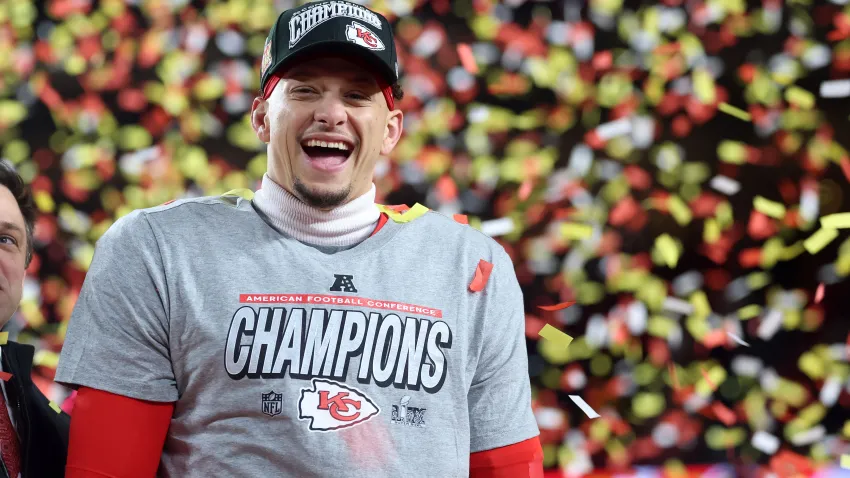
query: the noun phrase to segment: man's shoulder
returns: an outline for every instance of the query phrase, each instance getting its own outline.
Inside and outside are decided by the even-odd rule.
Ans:
[[[502,246],[493,238],[468,224],[467,218],[460,215],[448,215],[434,210],[430,210],[424,215],[409,223],[412,227],[412,233],[422,238],[424,242],[443,248],[453,248],[457,251],[471,254],[484,259],[490,258],[492,260],[499,256],[507,254]]]
[[[138,228],[148,228],[150,223],[154,222],[169,225],[191,226],[196,223],[199,225],[208,224],[211,216],[236,217],[253,210],[245,199],[235,196],[203,196],[201,197],[185,198],[169,201],[160,205],[135,210],[117,220],[112,228],[129,232]]]

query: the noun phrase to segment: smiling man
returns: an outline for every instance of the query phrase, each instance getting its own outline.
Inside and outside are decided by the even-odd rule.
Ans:
[[[390,477],[542,477],[542,454],[532,409],[525,343],[523,298],[509,256],[493,239],[437,213],[412,214],[382,213],[375,203],[374,168],[379,157],[390,154],[402,135],[402,113],[394,104],[402,98],[391,26],[383,16],[353,3],[326,0],[284,12],[270,32],[262,59],[260,96],[252,103],[251,120],[258,138],[267,144],[268,171],[252,200],[212,197],[182,200],[129,214],[102,236],[71,320],[55,379],[78,388],[67,469],[67,477],[183,476]]]
[[[32,381],[31,372],[35,347],[4,340],[0,346],[0,363],[5,374],[11,374],[0,381],[0,468],[0,477],[63,477],[64,473],[70,418],[67,414],[57,412]],[[24,278],[32,256],[33,246],[32,242],[36,210],[30,190],[19,175],[5,161],[0,163],[0,273],[0,327],[5,326],[17,309],[22,298]]]

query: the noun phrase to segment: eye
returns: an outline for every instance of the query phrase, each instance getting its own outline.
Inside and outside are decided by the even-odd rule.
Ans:
[[[10,243],[14,245],[17,245],[17,241],[12,237],[7,235],[2,235],[4,236],[0,236],[0,243],[5,243],[3,244]]]
[[[312,88],[304,86],[301,86],[293,88],[292,92],[294,93],[301,94],[309,94],[314,92]]]
[[[359,92],[351,92],[347,94],[348,97],[355,100],[365,100],[369,99],[369,96]]]

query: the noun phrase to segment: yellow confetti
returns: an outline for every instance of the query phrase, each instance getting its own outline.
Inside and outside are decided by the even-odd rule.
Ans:
[[[679,225],[684,226],[690,223],[692,219],[692,214],[686,203],[680,198],[674,195],[668,199],[668,206],[671,214]]]
[[[850,228],[850,213],[836,213],[821,217],[820,222],[822,228],[831,229],[839,229]]]
[[[750,318],[757,317],[761,312],[761,306],[756,304],[752,304],[743,307],[738,310],[738,317],[743,320],[752,319]]]
[[[589,238],[593,233],[593,228],[590,226],[585,224],[571,223],[564,223],[561,227],[561,233],[564,238],[568,239],[579,240]]]
[[[850,454],[846,454],[841,456],[840,464],[841,468],[848,469],[850,469]]]
[[[666,265],[671,268],[675,267],[678,261],[680,253],[678,245],[672,237],[665,233],[656,238],[655,245],[656,249],[663,259]]]
[[[0,345],[4,345],[7,344],[9,335],[9,332],[7,331],[3,331],[5,332],[0,332]]]
[[[50,408],[52,409],[58,414],[62,412],[61,408],[55,403],[55,402],[51,401],[49,403]]]
[[[821,228],[811,236],[804,241],[804,248],[811,254],[815,254],[820,251],[836,238],[839,232],[835,229],[825,228]]]
[[[747,122],[751,121],[751,115],[747,112],[739,108],[733,106],[725,102],[721,102],[718,106],[718,110]]]
[[[770,217],[782,220],[786,213],[785,207],[780,203],[773,201],[771,201],[761,196],[756,196],[754,199],[753,206],[755,210]]]
[[[547,340],[549,340],[562,346],[566,349],[574,339],[567,334],[550,325],[551,324],[546,324],[539,332],[539,336]]]
[[[36,352],[33,358],[33,364],[37,366],[42,366],[54,369],[58,367],[59,359],[59,354],[45,349],[41,349]]]
[[[253,199],[254,192],[249,189],[245,188],[238,189],[234,189],[226,192],[221,196],[236,196],[241,197],[244,199],[249,200]]]
[[[382,205],[377,205],[380,210],[388,215],[394,222],[401,223],[407,223],[420,217],[430,210],[428,208],[418,203],[417,203],[412,207],[403,213],[397,212],[386,206]]]
[[[792,86],[785,91],[785,99],[790,103],[804,109],[811,109],[815,104],[815,98],[813,94],[797,86]]]

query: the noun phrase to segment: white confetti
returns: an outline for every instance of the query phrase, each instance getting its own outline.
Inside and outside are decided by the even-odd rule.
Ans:
[[[549,407],[542,407],[535,412],[535,415],[538,426],[543,429],[550,430],[555,430],[563,426],[565,422],[564,412],[560,409]]]
[[[495,237],[511,233],[515,227],[513,219],[509,217],[502,218],[496,219],[481,222],[481,232],[491,237]]]
[[[735,374],[740,376],[753,377],[757,376],[763,367],[763,362],[759,358],[741,355],[734,358],[732,361],[731,367]]]
[[[600,417],[600,415],[593,410],[580,396],[574,395],[569,395],[569,397],[575,404],[581,408],[588,417],[592,419]]]
[[[830,376],[825,380],[820,392],[819,399],[826,407],[832,407],[836,402],[840,395],[842,382],[840,378],[836,376]]]
[[[596,128],[596,132],[600,139],[606,141],[613,138],[631,133],[632,129],[632,123],[631,118],[622,118],[617,120],[602,124]]]
[[[850,79],[844,79],[842,80],[838,80],[824,81],[820,86],[820,96],[823,98],[838,98],[850,96]]]
[[[669,296],[665,298],[663,304],[663,309],[667,311],[674,312],[686,315],[689,315],[693,313],[694,309],[693,305],[686,301],[678,298]]]
[[[742,339],[730,331],[727,331],[727,335],[731,338],[736,342],[744,346],[749,347],[750,345]]]
[[[757,336],[761,339],[767,341],[778,331],[782,323],[783,316],[781,311],[777,309],[770,309],[769,311],[762,320],[757,330]]]
[[[809,445],[822,439],[826,433],[826,429],[822,424],[817,426],[796,434],[789,440],[796,446],[802,446]]]
[[[719,192],[720,192],[729,196],[735,195],[740,190],[741,186],[739,182],[725,176],[719,175],[712,178],[710,186]]]
[[[769,455],[773,455],[778,449],[780,445],[780,442],[778,438],[766,432],[760,430],[754,434],[751,440],[751,444],[757,449]]]

